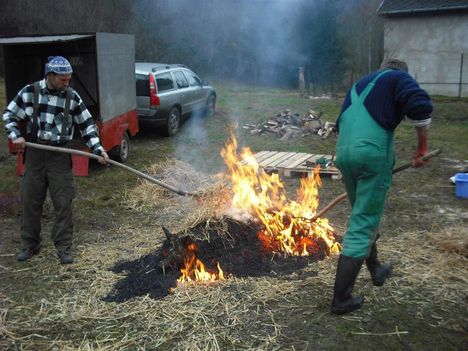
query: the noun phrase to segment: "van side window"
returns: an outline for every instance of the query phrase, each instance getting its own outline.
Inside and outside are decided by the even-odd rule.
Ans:
[[[193,72],[186,70],[184,70],[184,73],[187,78],[188,82],[190,86],[199,86],[201,85],[201,81],[199,77],[194,74]]]
[[[172,79],[172,77],[170,73],[161,73],[163,74],[156,75],[157,93],[168,90],[174,89],[174,83]]]
[[[149,79],[148,75],[140,74],[136,74],[136,95],[139,96],[150,96]]]
[[[174,72],[173,72],[177,85],[177,86],[179,89],[188,87],[189,85],[184,75],[181,71],[176,71]]]

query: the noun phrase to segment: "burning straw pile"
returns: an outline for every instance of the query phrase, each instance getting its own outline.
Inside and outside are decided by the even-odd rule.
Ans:
[[[302,179],[296,202],[288,200],[283,185],[277,175],[269,175],[262,172],[249,149],[244,149],[241,154],[237,154],[237,142],[233,136],[222,151],[228,170],[226,177],[195,198],[190,214],[185,209],[187,216],[177,234],[163,227],[166,239],[157,251],[132,263],[126,263],[115,267],[116,272],[131,272],[109,299],[115,301],[125,300],[139,294],[148,293],[155,297],[165,296],[178,282],[223,280],[230,276],[243,277],[269,274],[273,271],[289,274],[305,265],[312,260],[322,259],[332,253],[339,252],[340,246],[327,219],[319,218],[313,221],[318,205],[318,189],[320,182],[317,169],[313,177]],[[143,181],[137,189],[128,195],[130,205],[137,210],[144,203],[162,204],[167,201],[167,192],[148,189]],[[194,184],[193,179],[208,179],[208,177],[195,172],[186,165],[178,162],[157,170],[163,170],[162,175],[169,175],[164,180],[174,180],[174,175],[179,174],[179,182],[200,190],[200,184]],[[227,181],[232,185],[228,189],[225,185]],[[142,270],[150,270],[142,275]]]
[[[141,208],[139,204],[165,204],[168,215],[180,207],[177,213],[178,220],[164,230],[166,239],[157,250],[137,260],[119,264],[114,268],[114,272],[128,272],[127,278],[107,297],[111,301],[124,301],[135,296],[146,294],[159,298],[165,296],[178,286],[177,282],[223,280],[236,277],[267,276],[274,273],[288,275],[301,270],[308,264],[340,251],[339,239],[326,218],[320,218],[313,222],[309,219],[314,217],[318,207],[318,189],[320,182],[319,176],[302,179],[296,202],[287,200],[282,184],[275,174],[271,175],[262,172],[248,148],[237,154],[237,142],[233,136],[222,151],[228,169],[227,177],[214,179],[195,171],[189,166],[180,162],[167,163],[154,170],[163,181],[174,180],[174,174],[193,191],[210,184],[203,196],[196,199],[186,199],[181,203],[181,198],[169,197],[166,191],[143,182],[128,196],[129,204],[134,204],[135,209]],[[448,278],[444,264],[455,265],[448,261],[464,262],[467,254],[467,243],[453,233],[444,234],[444,238],[432,235],[423,243],[433,243],[433,247],[426,247],[418,237],[411,245],[413,252],[420,248],[421,265],[411,257],[401,256],[402,262],[396,265],[398,270],[403,270],[405,279],[411,280],[411,285],[421,283],[425,279],[437,278],[443,280]],[[392,242],[396,258],[405,251],[405,246],[414,238],[412,234],[406,238]],[[438,290],[444,283],[434,284],[434,295],[452,294],[458,289]],[[467,283],[463,274],[457,273],[452,283]],[[441,265],[438,269],[426,270],[427,263]],[[440,256],[437,260],[433,260],[435,248]]]

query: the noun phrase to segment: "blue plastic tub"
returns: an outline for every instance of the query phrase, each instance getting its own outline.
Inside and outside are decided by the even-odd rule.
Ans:
[[[455,176],[456,192],[456,196],[459,197],[464,198],[468,198],[468,174],[464,173],[457,173]]]

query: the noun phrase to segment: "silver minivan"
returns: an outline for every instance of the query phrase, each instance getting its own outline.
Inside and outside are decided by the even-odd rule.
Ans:
[[[216,93],[213,87],[209,85],[207,81],[201,79],[193,72],[184,65],[156,63],[139,62],[135,64],[136,86],[136,95],[137,110],[139,121],[143,124],[147,123],[156,126],[163,127],[166,135],[171,136],[177,133],[183,118],[194,113],[202,113],[208,116],[215,115]]]

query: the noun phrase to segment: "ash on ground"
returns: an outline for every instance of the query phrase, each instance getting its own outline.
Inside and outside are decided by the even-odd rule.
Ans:
[[[309,263],[320,260],[327,256],[326,250],[320,250],[315,255],[305,256],[285,256],[267,251],[258,237],[259,227],[255,224],[238,222],[228,217],[224,217],[221,225],[212,221],[201,223],[183,233],[179,233],[174,237],[183,238],[191,238],[198,248],[197,256],[205,265],[207,270],[216,271],[217,264],[219,263],[227,280],[230,276],[243,277],[276,276],[286,277],[297,271],[298,275]],[[126,273],[126,277],[118,282],[104,300],[110,302],[123,302],[139,296],[148,295],[155,299],[160,299],[170,294],[171,289],[177,287],[177,280],[181,274],[179,265],[161,267],[162,262],[167,261],[168,253],[172,244],[166,239],[160,248],[153,253],[142,257],[136,260],[117,263],[111,270],[116,273]]]

